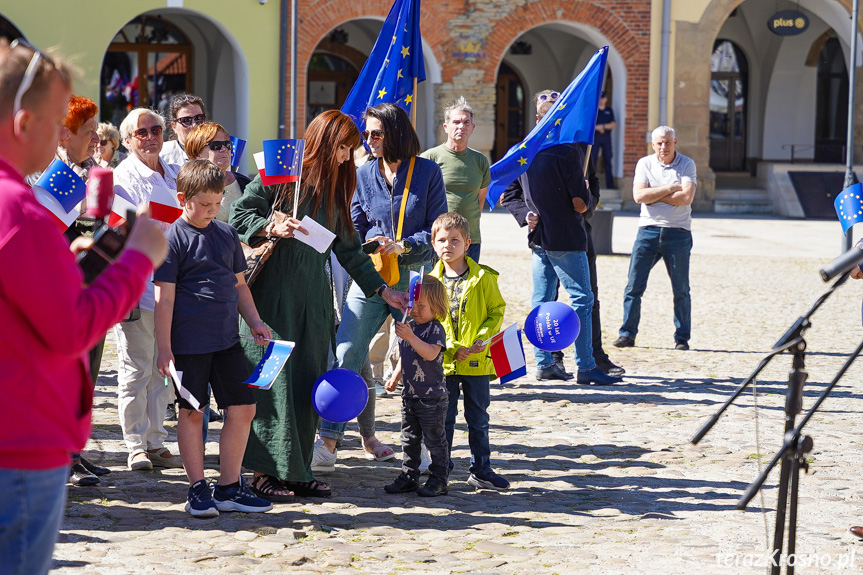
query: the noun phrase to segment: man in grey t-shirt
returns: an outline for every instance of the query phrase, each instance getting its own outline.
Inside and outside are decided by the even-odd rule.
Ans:
[[[674,303],[675,349],[688,351],[691,332],[691,303],[689,287],[689,262],[692,245],[691,226],[691,207],[696,187],[696,168],[693,160],[675,151],[677,141],[673,128],[662,126],[652,131],[652,147],[656,153],[642,158],[637,163],[633,185],[633,198],[641,207],[639,229],[632,251],[628,280],[624,295],[624,316],[618,339],[612,343],[617,347],[634,347],[641,311],[641,301],[651,269],[662,258],[671,281]]]

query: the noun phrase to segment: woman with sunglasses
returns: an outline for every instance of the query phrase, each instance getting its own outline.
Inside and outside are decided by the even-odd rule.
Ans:
[[[163,444],[167,436],[163,423],[167,406],[173,397],[173,388],[165,385],[156,368],[156,359],[154,315],[154,286],[151,280],[140,302],[140,319],[121,322],[115,328],[118,350],[118,403],[121,428],[129,452],[128,467],[132,470],[150,470],[154,467],[175,468],[183,467],[180,458],[172,454]],[[163,144],[164,120],[160,115],[146,108],[138,108],[131,111],[120,125],[120,134],[130,154],[113,172],[115,192],[137,206],[149,203],[151,195],[158,188],[166,189],[176,195],[176,177],[180,167],[169,163],[158,156]],[[168,224],[163,223],[163,228],[167,230]]]
[[[392,287],[399,291],[407,291],[410,273],[428,265],[431,259],[431,226],[438,215],[447,212],[446,192],[441,171],[436,163],[416,156],[421,152],[419,139],[405,111],[394,104],[385,103],[368,109],[365,114],[366,131],[362,134],[371,151],[372,160],[357,169],[357,189],[351,204],[353,222],[363,242],[377,241],[377,252],[398,255],[400,281]],[[375,294],[370,294],[355,283],[349,290],[337,336],[336,354],[339,366],[359,373],[365,363],[371,340],[389,314],[397,321],[402,321],[405,315]],[[370,380],[369,398],[365,409],[357,419],[367,459],[382,461],[394,458],[394,451],[375,438],[375,384]],[[320,429],[321,442],[316,446],[313,466],[320,470],[332,470],[336,460],[336,442],[342,438],[347,424],[323,420]],[[401,204],[407,198],[401,239],[396,241]],[[411,163],[415,159],[408,192],[404,189]],[[378,290],[388,287],[384,283]]]
[[[263,186],[258,175],[246,188],[243,196],[233,206],[230,222],[248,245],[257,245],[267,237],[281,238],[251,290],[259,314],[273,332],[273,339],[295,341],[296,346],[280,375],[269,391],[255,391],[257,409],[242,466],[256,472],[251,487],[255,494],[274,502],[290,502],[295,495],[305,497],[330,497],[331,491],[327,484],[315,480],[311,467],[316,429],[320,420],[312,406],[312,389],[315,382],[329,367],[328,357],[335,331],[332,285],[325,269],[332,251],[365,294],[373,294],[383,282],[368,256],[362,253],[360,239],[351,220],[350,205],[356,182],[353,152],[361,143],[359,131],[351,118],[334,109],[317,116],[306,129],[302,173],[302,186],[299,192],[297,218],[310,217],[336,234],[332,247],[323,254],[303,243],[291,239],[296,232],[303,233],[298,220],[287,216],[293,209],[293,187]],[[260,361],[265,348],[247,340],[242,340],[250,370]],[[382,295],[391,305],[404,307],[405,296],[386,289]],[[249,328],[241,321],[241,333],[249,334]],[[269,218],[273,209],[282,216]]]
[[[206,108],[202,99],[196,95],[185,93],[178,93],[171,99],[169,113],[171,130],[177,138],[165,142],[160,155],[166,162],[180,166],[184,165],[190,158],[185,149],[188,136],[193,129],[207,120]]]
[[[231,162],[233,147],[230,137],[226,129],[218,123],[212,122],[205,122],[192,130],[189,134],[186,141],[186,151],[190,158],[210,160],[225,172],[225,187],[220,211],[215,218],[227,223],[229,219],[231,205],[242,196],[246,186],[251,180],[243,174],[231,170]]]
[[[113,124],[104,122],[98,124],[97,133],[99,140],[94,158],[100,167],[113,170],[127,157],[127,154],[119,150],[120,142],[120,135],[118,130]]]

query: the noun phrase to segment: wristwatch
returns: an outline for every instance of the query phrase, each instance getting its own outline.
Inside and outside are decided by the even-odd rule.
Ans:
[[[404,254],[408,254],[412,251],[412,247],[411,243],[407,240],[401,240],[400,244],[404,250]]]
[[[376,294],[382,297],[383,292],[389,287],[386,283],[384,283],[375,290]]]

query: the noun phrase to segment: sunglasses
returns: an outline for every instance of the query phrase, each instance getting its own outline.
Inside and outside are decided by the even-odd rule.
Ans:
[[[363,140],[368,140],[370,136],[374,140],[379,140],[383,138],[384,134],[383,130],[373,130],[371,131],[363,131],[361,134]]]
[[[538,101],[541,102],[550,101],[554,101],[558,99],[560,95],[558,92],[553,92],[546,94],[540,94],[538,97]]]
[[[206,144],[210,150],[217,152],[222,150],[224,148],[229,152],[233,150],[233,143],[229,140],[224,141],[211,141]]]
[[[21,102],[23,97],[32,86],[38,73],[40,61],[44,60],[57,70],[56,65],[52,59],[29,43],[22,39],[16,39],[10,45],[10,50],[20,46],[33,50],[33,54],[28,65],[16,92],[13,105],[13,118],[22,108]],[[64,74],[64,81],[66,79]]]
[[[149,128],[141,128],[133,131],[133,135],[139,139],[144,140],[148,138],[148,134],[151,134],[155,137],[161,136],[163,132],[163,127],[160,125],[155,125]]]
[[[178,118],[177,117],[175,121],[183,126],[183,127],[188,128],[204,123],[207,119],[205,114],[200,114],[192,116]]]
[[[110,142],[111,142],[111,140],[105,139],[101,140],[100,140],[99,144],[104,147],[105,146]]]

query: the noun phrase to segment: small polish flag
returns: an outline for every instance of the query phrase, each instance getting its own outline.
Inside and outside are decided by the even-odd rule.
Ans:
[[[111,212],[108,217],[108,225],[112,227],[116,227],[123,224],[126,219],[127,210],[137,211],[137,207],[123,197],[115,193],[113,199],[111,210]]]
[[[80,214],[78,210],[73,208],[71,211],[67,212],[58,199],[52,194],[40,186],[33,186],[33,192],[38,202],[53,216],[53,221],[62,234],[73,224]]]
[[[171,224],[182,215],[182,209],[179,204],[175,191],[161,186],[156,186],[153,189],[149,199],[150,218],[169,224]]]
[[[267,176],[265,172],[265,157],[264,152],[260,152],[253,155],[254,160],[261,178],[262,184],[266,186],[283,184],[297,181],[297,177],[291,175]]]
[[[521,333],[516,324],[513,324],[487,341],[490,346],[490,353],[494,366],[496,374],[500,379],[500,383],[503,384],[526,375],[526,365],[524,352],[521,340]]]

